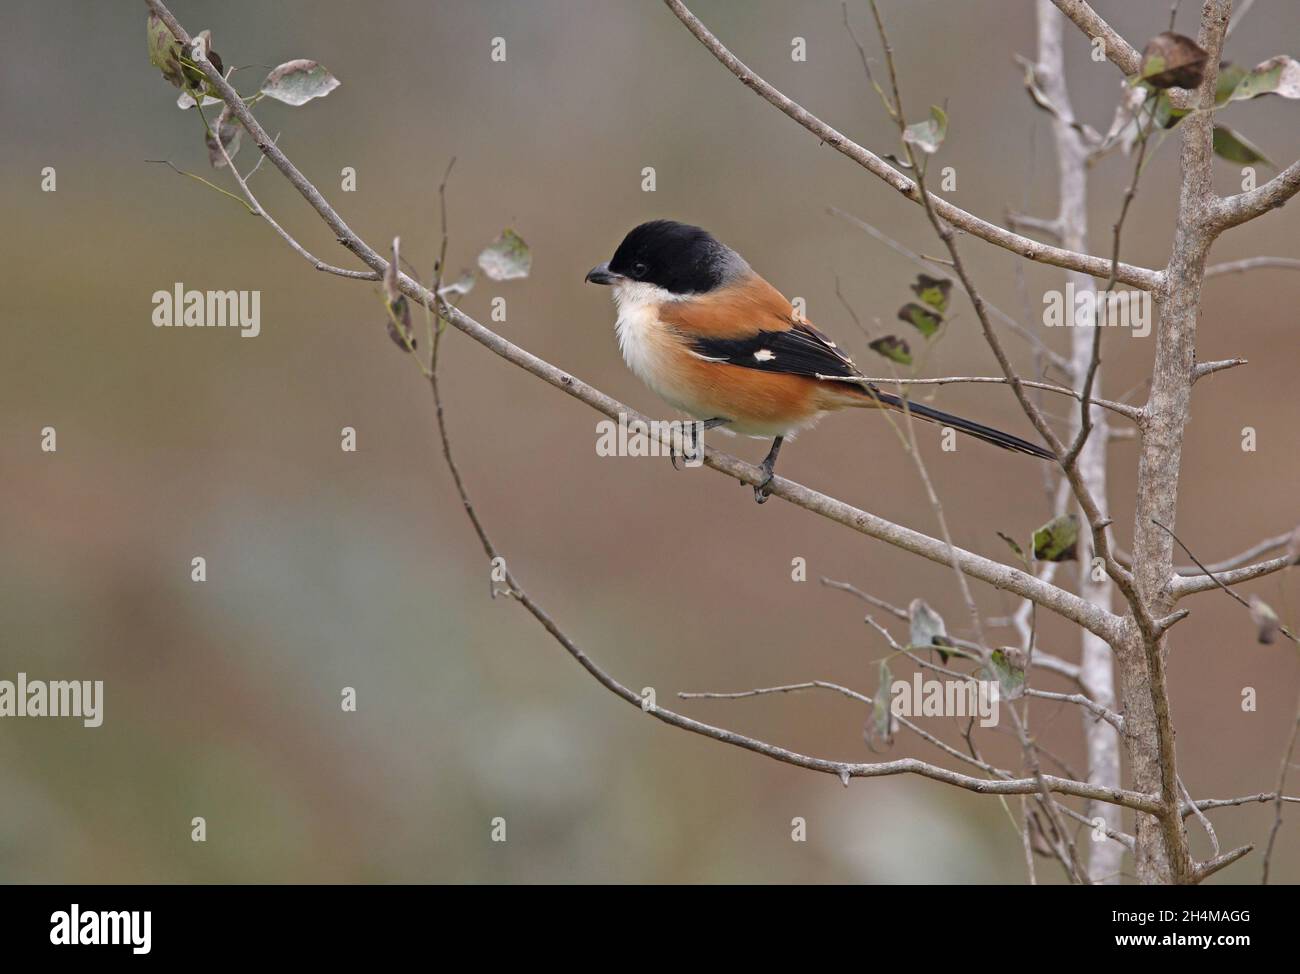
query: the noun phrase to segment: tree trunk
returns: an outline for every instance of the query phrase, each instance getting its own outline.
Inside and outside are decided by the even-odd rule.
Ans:
[[[1053,127],[1057,157],[1059,206],[1057,220],[1061,246],[1079,252],[1088,252],[1087,181],[1087,145],[1066,119],[1073,114],[1065,81],[1062,39],[1065,19],[1049,0],[1037,0],[1039,81],[1048,97],[1066,117],[1055,117]],[[1084,712],[1082,718],[1087,751],[1087,781],[1116,788],[1122,785],[1118,735],[1111,725]],[[1112,647],[1084,629],[1081,644],[1081,681],[1086,694],[1104,707],[1115,708]],[[1104,409],[1092,408],[1093,431],[1079,458],[1079,469],[1085,483],[1104,510],[1107,505],[1107,463],[1109,430]],[[1088,873],[1093,883],[1118,884],[1120,877],[1124,847],[1110,838],[1089,843]],[[1112,582],[1103,572],[1101,581],[1094,580],[1090,558],[1079,561],[1078,595],[1109,612],[1112,599]],[[1072,327],[1070,361],[1076,388],[1081,389],[1091,359],[1092,329]],[[1122,829],[1121,808],[1107,803],[1090,802],[1087,814],[1092,820],[1101,819],[1110,830]],[[1093,279],[1077,272],[1067,272],[1067,280],[1078,294],[1094,289]],[[1101,396],[1101,370],[1094,379],[1093,396]]]

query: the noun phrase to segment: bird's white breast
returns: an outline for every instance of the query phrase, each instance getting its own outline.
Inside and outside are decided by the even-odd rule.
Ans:
[[[673,340],[659,320],[658,309],[661,304],[681,299],[666,290],[643,282],[629,282],[615,286],[614,297],[617,308],[616,333],[621,353],[628,368],[654,391],[679,409],[694,412],[682,395],[683,390],[672,388],[669,357],[673,351],[669,346]]]

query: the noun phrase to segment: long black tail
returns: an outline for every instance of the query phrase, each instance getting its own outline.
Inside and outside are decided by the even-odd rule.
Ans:
[[[911,414],[925,420],[946,425],[1001,448],[1054,461],[1056,456],[1048,449],[1001,431],[913,401],[909,400],[906,407]],[[873,396],[887,406],[901,410],[905,407],[900,397],[878,390],[873,390]]]

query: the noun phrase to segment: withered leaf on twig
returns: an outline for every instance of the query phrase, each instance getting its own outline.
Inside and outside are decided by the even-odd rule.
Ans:
[[[910,623],[909,642],[913,648],[933,648],[938,651],[941,661],[946,664],[950,655],[945,650],[954,646],[946,633],[946,625],[941,615],[934,610],[922,599],[916,597],[909,605],[909,619]]]
[[[1280,621],[1275,611],[1257,595],[1250,595],[1249,602],[1251,618],[1255,622],[1258,631],[1257,638],[1260,644],[1270,644],[1274,642],[1277,634],[1281,627]]]
[[[886,748],[892,745],[898,726],[898,721],[893,712],[890,692],[892,680],[891,672],[886,662],[881,662],[878,687],[873,699],[872,715],[864,727],[864,740],[870,750],[878,754],[878,743]]]
[[[923,303],[940,312],[946,312],[953,283],[951,279],[946,278],[934,277],[922,273],[917,275],[916,282],[909,286]]]
[[[1175,87],[1191,89],[1198,87],[1203,80],[1208,53],[1189,37],[1166,30],[1150,40],[1144,49],[1140,79],[1152,87],[1161,89]]]
[[[190,60],[206,59],[219,73],[224,75],[224,66],[221,58],[211,46],[211,31],[205,29],[194,36],[188,55]],[[195,90],[211,88],[202,71],[195,67],[182,63],[182,73],[186,86]]]
[[[1078,514],[1068,514],[1055,518],[1035,531],[1033,537],[1033,551],[1035,560],[1055,562],[1077,560],[1077,545],[1079,529]]]
[[[392,246],[392,256],[383,278],[386,306],[389,313],[386,323],[388,336],[402,351],[409,351],[417,347],[411,324],[411,309],[407,298],[399,289],[400,238],[395,237]]]
[[[278,65],[268,75],[261,88],[261,92],[266,96],[292,106],[300,106],[315,98],[324,97],[341,84],[326,68],[315,61],[308,59],[296,59]]]
[[[1020,649],[1008,646],[994,650],[990,655],[988,668],[999,683],[1002,699],[1009,700],[1016,699],[1023,694],[1025,679],[1026,654]]]
[[[913,361],[909,345],[905,340],[893,335],[888,335],[868,343],[868,347],[882,356],[899,364],[910,366]]]
[[[179,60],[181,45],[161,18],[151,13],[147,19],[147,39],[150,62],[159,68],[165,80],[177,87],[181,87],[183,83],[182,67]]]
[[[907,125],[903,135],[903,141],[912,145],[928,156],[936,153],[946,137],[948,122],[946,112],[938,106],[931,106],[929,119]]]
[[[1226,126],[1216,124],[1213,128],[1213,152],[1226,160],[1246,165],[1261,163],[1275,168],[1271,160],[1255,145],[1239,133]]]
[[[936,312],[916,302],[910,302],[899,309],[897,317],[901,320],[912,325],[927,339],[937,333],[942,322],[942,316]]]
[[[478,265],[490,279],[498,281],[517,279],[528,277],[531,269],[532,256],[529,247],[514,229],[507,228],[502,234],[482,251],[478,258]]]
[[[1268,94],[1275,94],[1288,99],[1300,99],[1300,62],[1282,54],[1261,63],[1249,72],[1244,72],[1230,92],[1229,100],[1245,100]]]
[[[242,128],[233,118],[230,108],[226,106],[212,127],[211,131],[205,135],[205,142],[208,149],[209,159],[212,166],[219,169],[227,165],[227,155],[232,162],[240,147]],[[220,146],[216,141],[220,138]]]

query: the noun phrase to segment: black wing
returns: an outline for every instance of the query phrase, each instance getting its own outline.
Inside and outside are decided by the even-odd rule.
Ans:
[[[786,330],[761,331],[744,339],[722,339],[690,336],[691,351],[707,360],[763,371],[800,375],[814,378],[818,376],[844,377],[861,375],[854,363],[825,335],[809,324],[801,322]]]

